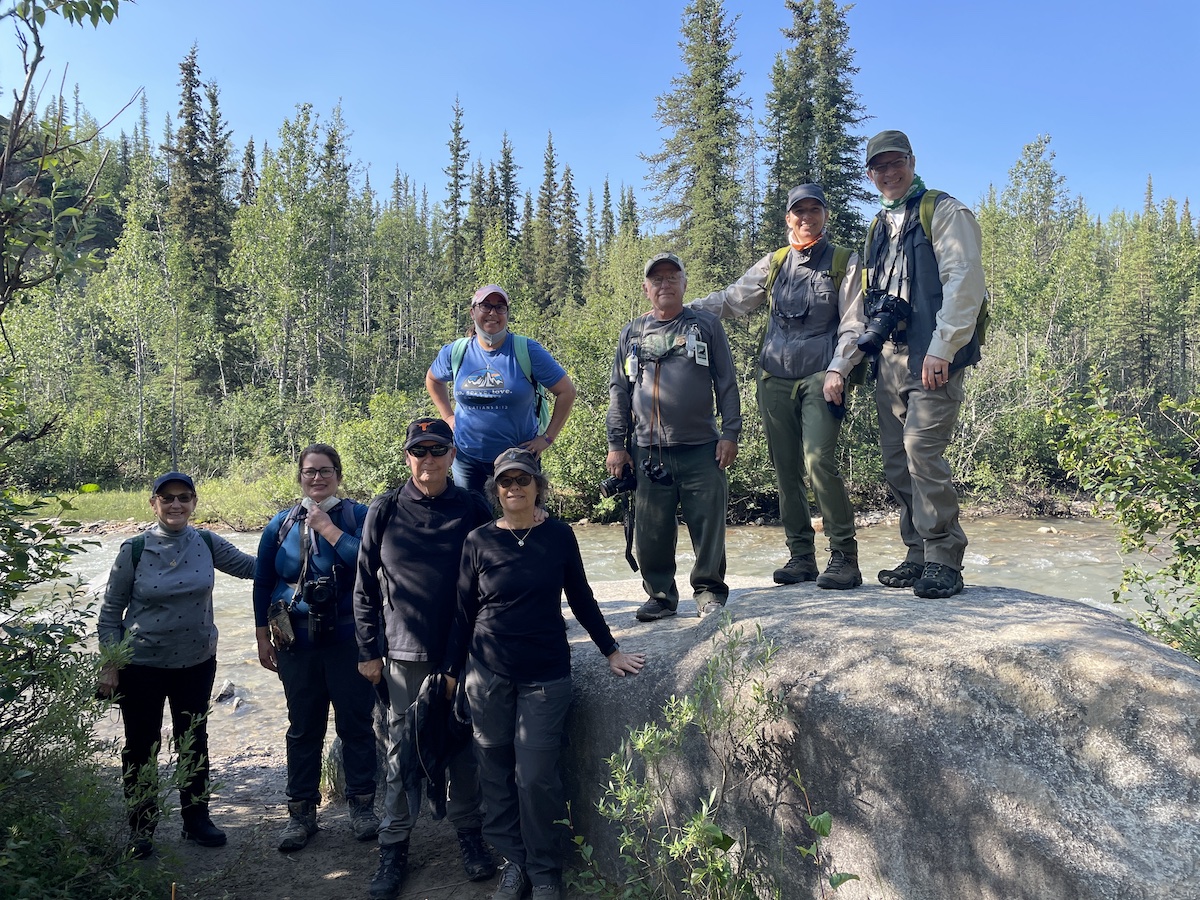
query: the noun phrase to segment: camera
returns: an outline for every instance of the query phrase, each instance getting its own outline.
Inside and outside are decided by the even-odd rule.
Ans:
[[[673,478],[661,462],[653,463],[649,457],[642,460],[641,467],[644,474],[652,483],[660,484],[664,486],[669,486],[673,484]]]
[[[879,290],[868,291],[864,305],[868,321],[865,331],[857,340],[857,346],[866,353],[872,355],[878,354],[886,341],[901,321],[906,321],[911,313],[911,307],[907,301]]]
[[[607,478],[600,483],[599,490],[601,497],[608,498],[636,489],[636,477],[631,466],[625,464],[620,475]]]
[[[337,596],[333,577],[322,577],[304,583],[302,589],[302,600],[308,605],[308,628],[310,640],[317,644],[332,639],[336,634],[338,621],[337,608]]]

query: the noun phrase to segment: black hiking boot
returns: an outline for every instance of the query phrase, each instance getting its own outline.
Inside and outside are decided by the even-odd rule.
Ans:
[[[846,590],[860,586],[863,581],[856,554],[847,553],[836,549],[831,551],[830,560],[826,569],[816,580],[817,587],[824,589]]]
[[[819,574],[814,553],[792,556],[784,566],[776,570],[773,575],[774,582],[781,585],[792,584],[816,580]]]
[[[895,588],[912,588],[923,573],[924,563],[905,560],[893,569],[885,569],[878,572],[878,581],[885,586]]]
[[[207,805],[197,804],[183,811],[183,826],[181,837],[185,840],[191,841],[201,846],[210,848],[224,846],[227,842],[227,834],[215,825],[210,817]]]
[[[960,572],[952,567],[942,564],[926,562],[920,578],[913,585],[913,592],[918,597],[929,599],[939,599],[946,598],[959,593],[963,590],[964,584]]]
[[[458,830],[457,834],[464,870],[471,881],[480,881],[490,879],[495,873],[497,868],[494,859],[483,841],[481,829],[470,829]]]
[[[369,893],[370,900],[394,900],[399,894],[407,870],[409,843],[407,839],[393,844],[381,845],[379,849],[379,865],[370,882]]]

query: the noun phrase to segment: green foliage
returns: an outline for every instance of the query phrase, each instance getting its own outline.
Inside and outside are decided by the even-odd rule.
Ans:
[[[583,868],[574,878],[575,886],[589,893],[626,898],[735,898],[741,900],[781,894],[765,870],[761,854],[746,832],[730,833],[722,823],[725,805],[746,789],[747,775],[771,756],[769,730],[784,719],[785,707],[781,694],[769,686],[776,647],[764,638],[760,627],[751,638],[724,613],[709,662],[690,695],[671,697],[663,708],[663,721],[631,729],[621,751],[607,759],[611,778],[597,807],[604,818],[618,825],[622,883],[611,884],[596,863],[592,847],[582,835],[573,837]],[[799,773],[792,773],[782,780],[796,788],[808,812],[809,842],[796,848],[802,859],[824,872],[828,866],[820,851],[820,842],[830,834],[833,819],[827,811],[813,816]],[[714,782],[706,793],[691,783],[701,773],[685,770],[681,753],[686,741],[701,740],[707,748],[706,767]],[[829,873],[828,882],[834,890],[855,875]],[[781,795],[775,802],[786,806],[790,801]]]
[[[1062,465],[1104,506],[1111,505],[1124,550],[1145,552],[1157,563],[1153,569],[1139,564],[1127,564],[1114,600],[1134,604],[1136,622],[1160,640],[1200,660],[1200,398],[1178,401],[1164,398],[1154,407],[1138,411],[1122,410],[1119,395],[1096,373],[1086,393],[1058,400],[1049,416],[1064,431],[1056,445]]]

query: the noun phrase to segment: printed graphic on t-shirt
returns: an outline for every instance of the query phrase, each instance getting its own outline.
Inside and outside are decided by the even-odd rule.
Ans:
[[[474,405],[494,405],[500,400],[508,398],[513,392],[506,386],[503,374],[490,366],[486,366],[467,375],[461,382],[457,393],[460,401]]]

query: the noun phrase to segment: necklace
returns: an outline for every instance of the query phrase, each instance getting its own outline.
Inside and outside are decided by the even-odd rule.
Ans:
[[[524,547],[527,538],[537,524],[535,521],[530,527],[525,530],[524,534],[517,534],[517,527],[513,527],[512,523],[505,519],[505,523],[510,527],[506,528],[513,534],[517,541],[518,547]]]

